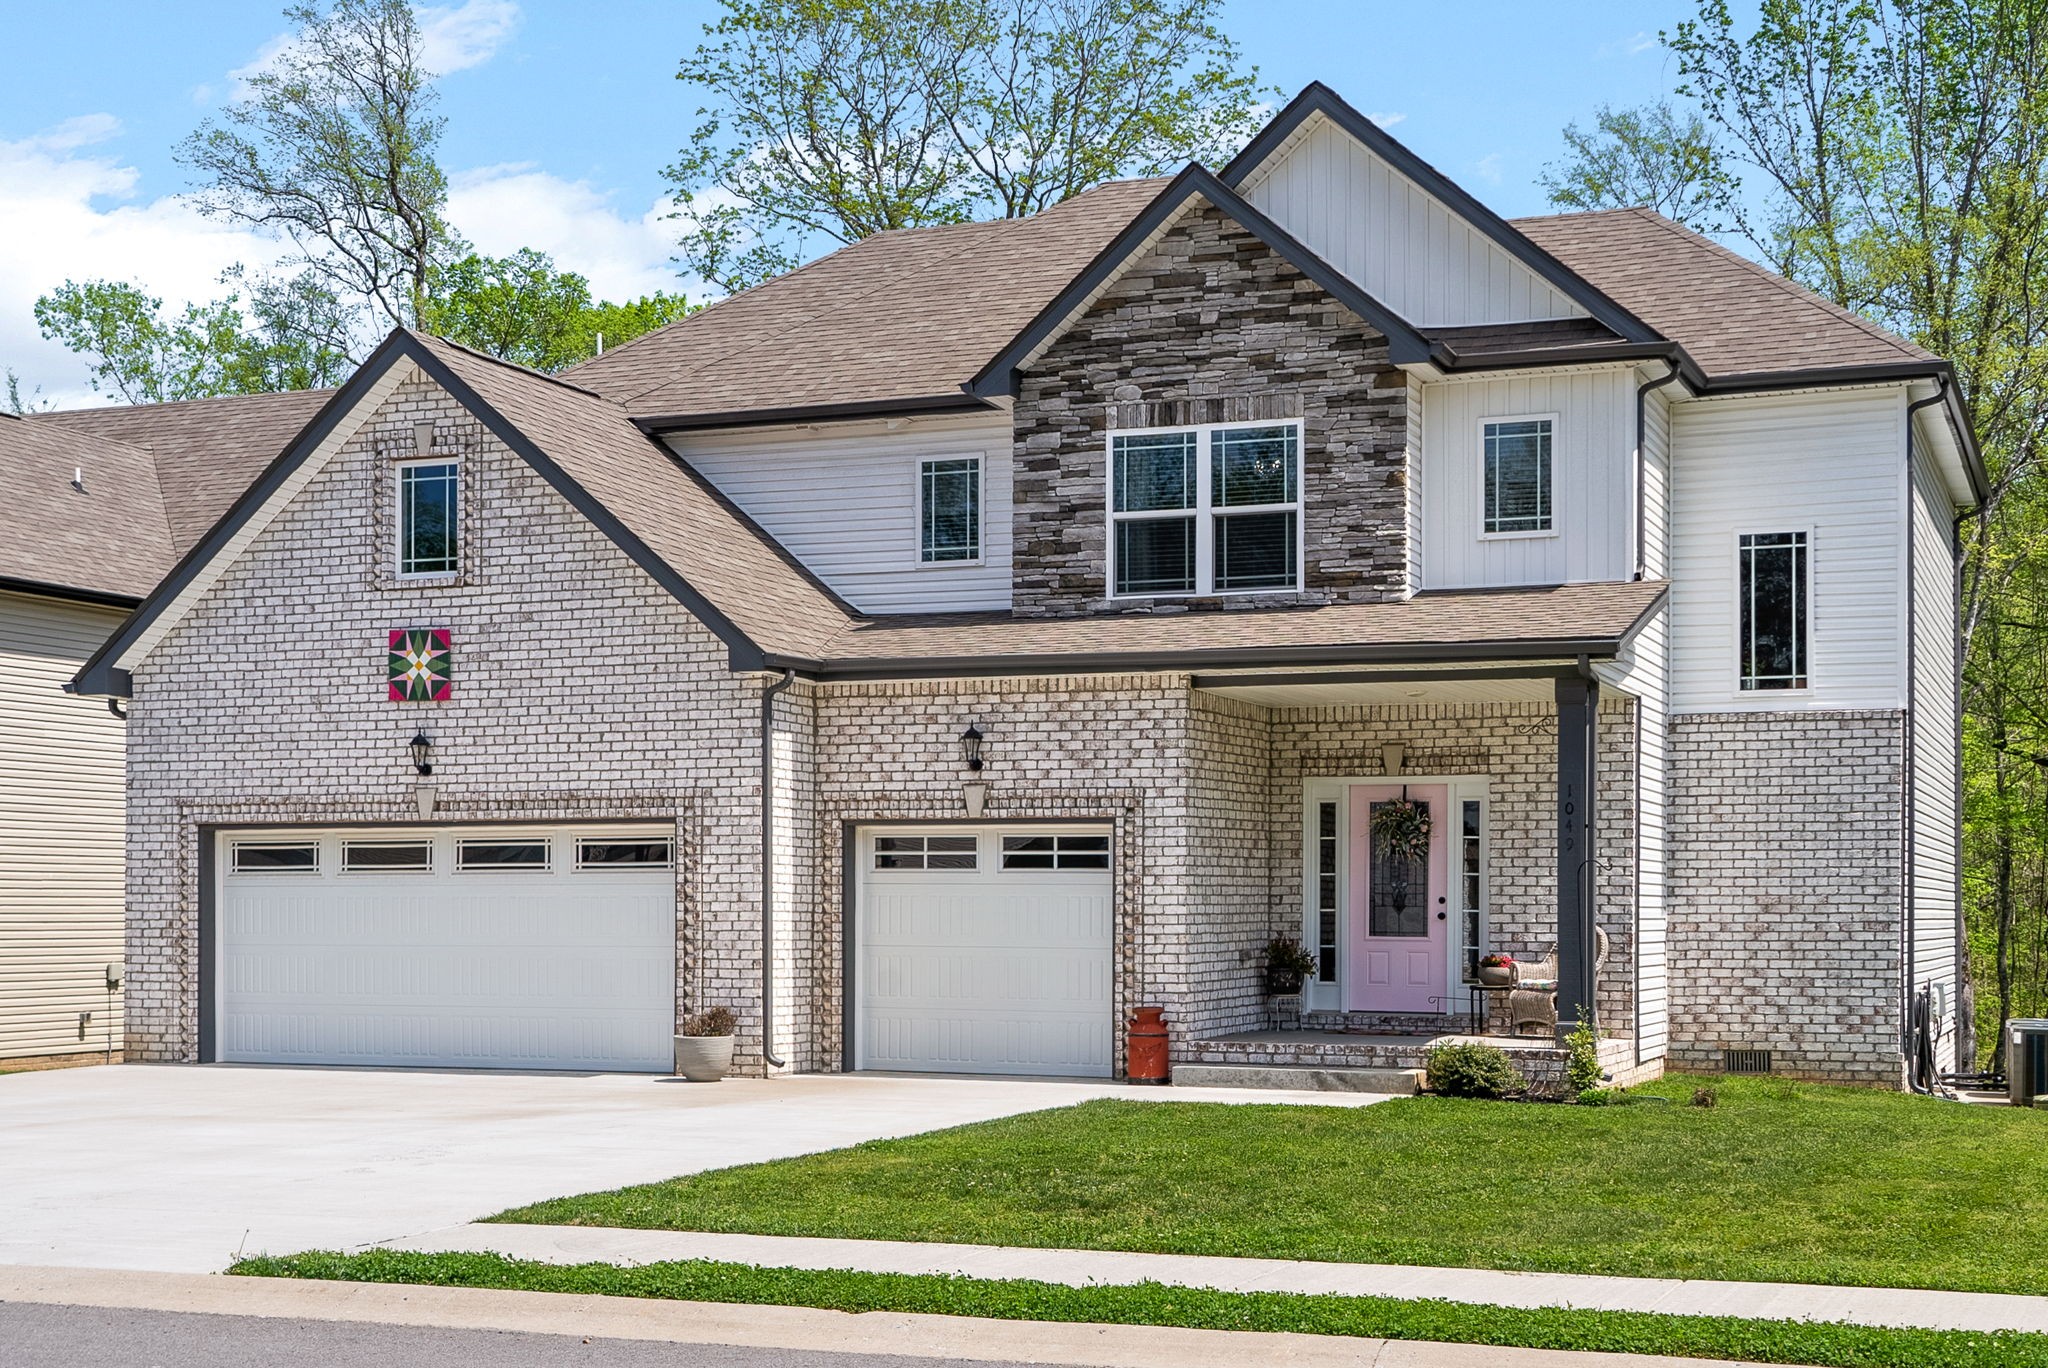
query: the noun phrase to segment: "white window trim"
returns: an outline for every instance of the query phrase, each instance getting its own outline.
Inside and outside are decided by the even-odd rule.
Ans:
[[[463,460],[458,454],[444,454],[425,457],[414,457],[392,462],[393,533],[394,573],[399,581],[409,583],[448,581],[460,578],[462,558],[465,552],[463,531],[464,481]],[[405,537],[406,523],[404,471],[408,468],[433,465],[452,465],[455,471],[452,522],[454,528],[456,568],[451,570],[409,571],[405,569],[406,557]]]
[[[345,837],[342,841],[338,872],[345,876],[358,877],[368,875],[429,874],[435,871],[436,842],[430,837],[408,838],[365,838]],[[361,868],[350,868],[349,854],[352,849],[369,848],[413,848],[422,846],[427,850],[427,863],[420,866],[396,866]]]
[[[1124,601],[1301,594],[1305,585],[1307,455],[1303,419],[1275,420],[1112,429],[1104,439],[1105,598]],[[1213,502],[1210,435],[1220,430],[1289,427],[1295,432],[1297,466],[1296,498],[1288,504],[1256,505],[1230,510],[1237,513],[1290,511],[1296,520],[1294,582],[1291,586],[1228,590],[1214,589],[1214,526],[1217,516]],[[1115,508],[1115,442],[1120,437],[1196,433],[1195,507],[1120,514]],[[1117,593],[1116,532],[1117,523],[1182,518],[1195,517],[1195,587],[1192,591]]]
[[[912,462],[912,502],[913,508],[911,561],[914,568],[922,570],[939,570],[981,566],[986,563],[988,551],[987,524],[987,455],[982,452],[961,452],[952,454],[921,455]],[[925,467],[932,462],[971,460],[975,463],[976,493],[976,545],[979,553],[972,559],[924,560],[923,531],[925,508]]]
[[[458,874],[491,874],[553,872],[555,865],[555,841],[548,835],[505,834],[488,836],[457,838],[452,870]],[[469,846],[528,845],[541,845],[545,856],[541,864],[493,865],[464,865],[463,854]]]
[[[666,835],[612,835],[600,834],[577,834],[572,839],[574,869],[578,871],[654,870],[673,869],[675,865],[675,842],[673,837]],[[668,859],[658,862],[624,864],[613,862],[586,863],[582,855],[585,844],[651,844],[657,842],[666,844],[669,852]]]
[[[318,874],[322,871],[324,857],[323,842],[318,839],[294,839],[287,837],[254,838],[230,841],[228,872],[237,877],[304,877]],[[239,867],[239,852],[243,849],[302,849],[309,847],[313,850],[314,860],[311,866],[295,868],[290,867],[246,870]]]
[[[1477,509],[1475,521],[1480,541],[1532,540],[1559,537],[1560,515],[1557,496],[1560,413],[1555,412],[1483,416],[1477,421],[1475,432]],[[1487,471],[1486,464],[1486,431],[1489,426],[1519,422],[1547,422],[1551,425],[1549,506],[1550,527],[1538,530],[1490,532],[1486,530]]]
[[[1816,580],[1817,536],[1813,524],[1787,521],[1768,525],[1767,530],[1758,530],[1765,525],[1738,527],[1729,534],[1729,629],[1731,682],[1731,699],[1754,708],[1760,701],[1805,699],[1813,696],[1818,686],[1815,647],[1820,631],[1814,588]],[[1806,612],[1805,652],[1806,658],[1806,685],[1780,689],[1747,689],[1743,688],[1742,567],[1741,539],[1745,536],[1803,534],[1806,547],[1804,589]]]

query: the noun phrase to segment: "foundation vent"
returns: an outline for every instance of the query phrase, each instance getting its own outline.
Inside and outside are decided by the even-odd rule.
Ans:
[[[1750,1048],[1746,1049],[1724,1049],[1722,1071],[1728,1074],[1768,1074],[1772,1072],[1772,1050]]]

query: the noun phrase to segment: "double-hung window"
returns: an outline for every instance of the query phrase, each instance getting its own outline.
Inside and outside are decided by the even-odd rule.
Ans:
[[[919,474],[920,563],[929,564],[973,562],[981,559],[982,462],[979,456],[921,460]]]
[[[1123,597],[1287,591],[1301,587],[1301,424],[1215,425],[1163,431],[1113,434],[1109,440],[1112,595]]]
[[[1739,687],[1744,691],[1808,688],[1809,578],[1808,533],[1798,532],[1748,533],[1738,535],[1738,589]]]
[[[1488,536],[1523,536],[1553,533],[1552,456],[1554,419],[1547,415],[1486,420],[1482,425],[1483,533]]]
[[[434,576],[455,574],[459,569],[459,461],[438,459],[403,462],[396,467],[398,570],[401,576]]]

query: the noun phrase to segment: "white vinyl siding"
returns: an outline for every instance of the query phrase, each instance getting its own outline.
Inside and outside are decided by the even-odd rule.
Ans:
[[[1438,382],[1424,385],[1421,471],[1422,587],[1436,589],[1626,580],[1633,572],[1633,371],[1625,367],[1494,380]],[[1484,428],[1489,421],[1545,416],[1551,423],[1551,535],[1490,536],[1485,533]]]
[[[1643,484],[1641,503],[1642,533],[1642,551],[1645,577],[1653,579],[1665,578],[1669,574],[1670,488],[1670,404],[1664,389],[1650,391],[1645,397],[1641,477]]]
[[[100,699],[66,695],[61,687],[123,619],[119,611],[0,591],[0,1058],[101,1051],[121,1047],[120,994],[106,991],[106,969],[123,959],[123,879],[124,725]],[[93,1014],[80,1040],[79,1013]]]
[[[1914,463],[1912,495],[1913,670],[1912,729],[1913,758],[1912,907],[1915,988],[1937,984],[1951,1015],[1956,1001],[1956,768],[1958,761],[1951,528],[1953,509],[1943,483],[1922,454]],[[1953,1048],[1953,1035],[1943,1045]]]
[[[1010,419],[1006,412],[981,417],[899,421],[894,431],[883,421],[682,434],[667,439],[677,452],[825,583],[862,611],[878,613],[1007,609],[1010,605],[1012,496]],[[968,457],[982,461],[981,541],[978,561],[922,561],[919,486],[924,461]]]
[[[1425,327],[1580,317],[1587,312],[1445,206],[1331,122],[1316,117],[1292,146],[1252,177],[1242,189],[1247,199],[1310,249],[1410,323]]]
[[[1672,420],[1672,708],[1678,712],[1759,711],[1900,707],[1904,704],[1900,572],[1902,557],[1903,396],[1897,389],[1885,388],[1689,401],[1674,405]],[[1809,688],[1744,692],[1738,686],[1737,544],[1741,533],[1807,531],[1810,602],[1808,622]]]
[[[1667,1052],[1669,1024],[1667,937],[1668,671],[1669,615],[1667,610],[1656,613],[1637,633],[1620,669],[1602,672],[1605,679],[1636,699],[1635,755],[1638,804],[1636,819],[1636,1049],[1639,1062],[1663,1057]]]

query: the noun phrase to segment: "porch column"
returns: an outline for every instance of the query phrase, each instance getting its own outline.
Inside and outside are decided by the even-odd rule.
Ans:
[[[1576,676],[1557,678],[1555,686],[1558,720],[1558,771],[1557,804],[1558,833],[1557,930],[1559,981],[1557,996],[1557,1032],[1560,1043],[1583,1021],[1593,1022],[1595,1011],[1595,781],[1599,687],[1596,680]]]

